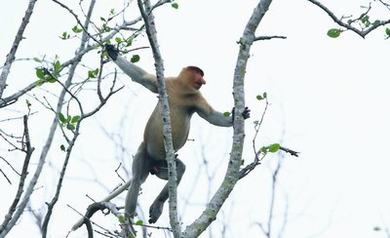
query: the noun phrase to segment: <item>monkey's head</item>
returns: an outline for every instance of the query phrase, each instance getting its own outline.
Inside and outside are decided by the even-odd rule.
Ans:
[[[181,73],[180,72],[179,78],[186,81],[186,82],[190,87],[194,89],[199,90],[203,84],[206,84],[206,82],[203,77],[205,75],[204,74],[203,70],[198,67],[194,66],[188,66],[184,68],[183,69]]]

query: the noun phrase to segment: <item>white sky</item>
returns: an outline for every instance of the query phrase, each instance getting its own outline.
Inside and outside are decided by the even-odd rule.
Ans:
[[[247,103],[252,110],[252,119],[247,121],[247,140],[245,157],[248,162],[254,157],[250,147],[253,120],[258,119],[262,111],[262,105],[255,100],[256,95],[267,90],[271,104],[263,127],[261,141],[265,144],[283,140],[283,145],[302,152],[299,159],[286,157],[281,177],[277,213],[285,206],[284,193],[288,196],[289,218],[284,237],[352,237],[356,238],[385,237],[385,233],[372,231],[374,226],[390,226],[390,194],[388,187],[390,162],[387,154],[390,116],[388,85],[388,62],[389,42],[384,40],[384,30],[380,29],[364,40],[349,32],[343,33],[339,39],[329,39],[325,31],[335,26],[326,14],[307,1],[274,0],[258,31],[258,35],[285,35],[289,39],[258,42],[253,46],[245,80]],[[168,7],[158,10],[156,16],[158,35],[167,75],[174,75],[185,65],[198,65],[205,70],[207,83],[202,90],[213,106],[222,111],[229,111],[233,103],[231,97],[233,73],[238,47],[236,43],[257,1],[196,0],[179,2],[180,8],[176,11]],[[155,97],[123,76],[121,81],[128,86],[99,115],[96,121],[90,121],[84,130],[69,170],[69,177],[64,186],[63,196],[57,206],[51,231],[52,237],[63,237],[78,216],[65,205],[70,204],[83,212],[89,201],[83,196],[87,192],[98,199],[107,192],[93,181],[86,181],[95,177],[84,161],[94,161],[93,168],[100,182],[112,188],[119,182],[114,172],[118,162],[113,160],[114,148],[101,131],[95,131],[99,124],[112,131],[119,129],[119,117],[127,109],[129,122],[124,129],[129,152],[134,153],[139,143],[146,118],[154,107]],[[265,163],[237,186],[214,227],[215,237],[219,237],[220,223],[231,213],[228,237],[262,237],[260,230],[252,223],[265,221],[269,196],[269,163]],[[77,40],[66,42],[59,40],[57,36],[74,25],[74,20],[63,10],[49,1],[38,1],[24,40],[16,57],[53,56],[57,54],[63,59],[68,59],[74,52]],[[226,163],[230,145],[231,129],[212,127],[195,116],[190,137],[197,140],[188,143],[179,154],[188,167],[179,190],[182,198],[189,194],[189,186],[197,173],[190,168],[199,166],[200,147],[205,144],[210,167],[219,168],[212,184],[214,190],[222,179]],[[3,31],[0,38],[0,63],[4,61],[27,5],[26,1],[3,1],[0,5],[0,27]],[[32,81],[35,64],[17,63],[12,69],[6,94]],[[185,225],[197,216],[205,200],[204,187],[201,183],[207,181],[203,173],[190,203],[194,205],[183,213]],[[347,0],[341,1],[322,1],[339,16],[359,12],[359,6],[366,1]],[[145,184],[141,204],[145,211],[162,183],[153,178]],[[7,237],[19,237],[31,228],[30,237],[38,237],[38,232],[25,215],[20,225]],[[1,196],[0,214],[4,214],[16,189],[0,179],[0,190],[11,197]],[[142,51],[140,65],[150,71],[154,69],[149,52]],[[42,124],[32,130],[39,146],[48,129]],[[51,198],[51,189],[47,184],[45,192],[37,191],[35,206],[41,201]],[[46,177],[39,184],[56,183],[56,173],[45,169]],[[98,3],[97,12],[105,12],[112,8],[112,1],[105,0]],[[53,167],[58,169],[62,160],[58,151],[50,156]],[[160,225],[168,224],[166,208]],[[0,120],[7,117],[7,110],[1,110]],[[70,237],[83,237],[84,233],[80,232]],[[283,212],[275,214],[278,223]],[[95,53],[87,58],[98,58]],[[55,148],[62,142],[60,137]],[[96,191],[90,191],[96,185]],[[61,219],[61,225],[55,224]]]

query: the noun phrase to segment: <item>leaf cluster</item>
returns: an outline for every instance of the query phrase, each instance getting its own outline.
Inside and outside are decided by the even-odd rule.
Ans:
[[[88,73],[88,79],[93,78],[97,78],[97,77],[99,73],[99,69],[97,68],[93,70],[89,70]]]
[[[365,13],[366,14],[362,14],[359,18],[355,19],[349,19],[347,22],[349,26],[354,27],[351,25],[358,23],[362,29],[362,31],[374,28],[384,24],[384,23],[379,20],[373,20],[375,21],[370,20],[370,16]],[[349,28],[347,27],[348,29],[332,28],[327,31],[327,35],[332,38],[338,38],[341,34],[343,32],[348,30]],[[386,38],[390,38],[390,28],[385,28],[385,36]]]
[[[44,68],[46,67],[37,67],[36,70],[36,75],[38,78],[38,79],[35,83],[38,85],[36,86],[40,86],[47,82],[52,83],[53,83],[57,82],[59,77],[60,77],[60,73],[62,69],[62,67],[61,63],[57,60],[55,60],[52,64],[52,68],[50,69]]]
[[[74,131],[81,118],[81,116],[77,115],[73,116],[69,115],[65,116],[64,114],[60,113],[58,113],[58,118],[61,127],[64,127],[69,130]]]
[[[281,146],[279,145],[281,144],[275,143],[273,144],[271,144],[267,146],[263,146],[260,150],[261,152],[265,154],[270,153],[274,153],[278,152]]]
[[[258,95],[257,94],[256,99],[260,101],[266,99],[267,99],[267,94],[265,91],[262,95]]]
[[[83,29],[78,25],[74,25],[76,26],[72,27],[71,32],[75,33],[74,34],[74,36],[72,36],[73,37],[77,36],[77,34],[79,34],[83,32]],[[71,34],[66,31],[64,31],[61,36],[58,37],[63,40],[67,40],[71,38],[71,37]]]

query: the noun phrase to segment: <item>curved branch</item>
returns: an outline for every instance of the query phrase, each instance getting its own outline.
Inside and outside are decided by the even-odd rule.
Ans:
[[[332,11],[322,4],[316,0],[308,0],[308,1],[317,6],[327,13],[330,17],[336,24],[354,32],[363,38],[368,34],[379,27],[382,26],[386,25],[390,23],[390,19],[385,21],[379,21],[375,24],[374,24],[363,30],[360,30],[353,26],[349,24],[344,22],[335,15]]]
[[[255,32],[258,26],[268,9],[272,1],[273,0],[260,0],[253,12],[245,28],[243,35],[239,41],[240,49],[238,56],[234,75],[233,90],[235,113],[234,124],[233,126],[234,130],[233,141],[228,168],[224,179],[222,183],[206,208],[200,216],[191,225],[187,226],[184,232],[184,237],[198,237],[216,218],[216,216],[227,198],[232,191],[239,178],[240,168],[245,134],[244,127],[244,119],[240,116],[245,107],[244,78],[248,59],[251,46],[255,39]]]

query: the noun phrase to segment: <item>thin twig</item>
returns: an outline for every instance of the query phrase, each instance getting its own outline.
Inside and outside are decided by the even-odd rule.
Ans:
[[[285,36],[257,36],[259,37],[255,37],[254,41],[264,40],[279,39],[287,39],[287,37]]]
[[[62,184],[73,147],[76,141],[79,134],[80,122],[82,121],[79,121],[76,126],[75,131],[66,151],[66,155],[63,164],[57,186],[55,194],[52,199],[50,203],[47,203],[47,212],[43,221],[42,228],[42,237],[44,238],[47,236],[47,232],[48,226],[54,207],[58,200],[61,192]],[[69,93],[68,88],[71,84],[77,65],[81,60],[79,57],[79,60],[74,63],[71,68],[68,77],[67,81],[63,85],[62,95],[65,95],[65,93]],[[96,0],[92,0],[90,4],[87,17],[83,26],[87,30],[89,25],[91,16],[96,2]],[[84,31],[79,49],[85,48],[86,43],[88,39],[89,35],[86,30]],[[77,100],[79,107],[80,111],[83,112],[81,103]],[[52,0],[55,1],[57,0]]]
[[[335,15],[332,11],[322,4],[316,0],[307,0],[317,6],[327,13],[331,18],[334,22],[343,27],[354,32],[363,38],[368,34],[379,27],[382,26],[386,25],[390,23],[390,19],[385,21],[377,21],[376,24],[373,24],[368,27],[364,29],[360,30],[353,26],[349,24],[344,22]]]
[[[11,169],[12,170],[18,175],[21,176],[21,174],[9,163],[6,159],[1,156],[0,155],[0,159],[2,159]]]
[[[0,171],[5,179],[6,179],[9,184],[12,185],[12,182],[11,181],[1,168],[0,167]]]
[[[103,46],[103,43],[102,43],[91,35],[88,31],[88,27],[87,27],[80,21],[78,16],[74,12],[74,11],[64,4],[56,0],[51,0],[56,3],[65,9],[72,15],[73,15],[76,20],[78,24],[88,36],[90,38],[95,41],[95,42],[101,46]],[[87,15],[87,20],[90,21],[90,20]]]
[[[276,188],[278,177],[282,164],[281,160],[278,160],[278,162],[277,166],[273,172],[272,175],[271,194],[271,196],[268,216],[267,227],[268,238],[270,238],[272,237],[272,233],[273,215],[275,206],[276,196]]]
[[[293,156],[298,157],[299,157],[299,152],[289,149],[285,147],[280,146],[280,147],[279,149]]]

